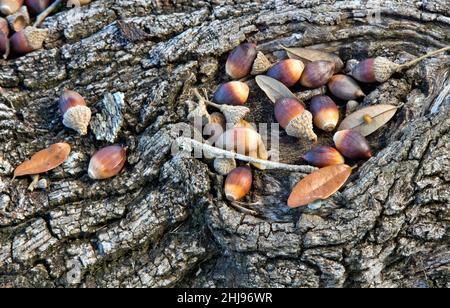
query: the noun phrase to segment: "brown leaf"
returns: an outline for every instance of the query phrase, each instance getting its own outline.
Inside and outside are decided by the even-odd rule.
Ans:
[[[344,65],[342,60],[336,54],[320,51],[320,50],[304,48],[289,48],[281,46],[287,53],[289,58],[301,60],[310,62],[315,61],[328,61],[336,63],[335,73],[339,72],[343,69]]]
[[[397,106],[389,105],[376,105],[368,107],[359,110],[351,114],[345,118],[339,126],[338,130],[342,130],[351,129],[358,132],[363,136],[367,136],[371,134],[387,123],[395,114],[398,108]]]
[[[296,96],[283,84],[277,80],[267,76],[260,75],[255,78],[256,82],[260,88],[264,91],[270,100],[274,103],[279,99],[284,98],[296,98]]]
[[[15,169],[14,174],[14,178],[20,176],[27,175],[31,175],[43,173],[53,169],[57,167],[63,163],[67,158],[71,150],[70,144],[65,143],[57,143],[52,145],[48,148],[40,151],[33,155],[30,160],[25,161]]]
[[[288,203],[289,207],[293,208],[310,204],[310,203],[320,199],[325,199],[332,195],[342,187],[352,173],[352,168],[344,164],[334,165],[322,168],[317,171],[310,174],[300,181],[294,188],[289,198]]]

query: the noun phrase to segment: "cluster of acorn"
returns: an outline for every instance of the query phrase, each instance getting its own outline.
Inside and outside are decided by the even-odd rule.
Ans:
[[[33,177],[33,181],[29,187],[31,191],[37,186],[39,178],[39,174],[49,171],[57,167],[66,161],[70,153],[71,149],[70,145],[66,143],[56,143],[45,149],[34,154],[31,159],[24,162],[17,167],[14,172],[14,178],[16,177],[28,175]],[[91,118],[91,110],[87,105],[85,99],[77,92],[65,89],[59,100],[59,108],[62,115],[63,124],[67,127],[76,131],[81,135],[86,135]],[[110,178],[118,174],[122,169],[126,161],[126,148],[119,145],[111,145],[98,150],[91,158],[88,169],[88,174],[91,179],[105,179]]]
[[[313,49],[281,47],[287,51],[289,59],[283,59],[272,65],[265,55],[257,51],[256,44],[245,43],[236,47],[229,55],[226,64],[226,72],[233,80],[220,85],[214,94],[213,101],[218,104],[208,103],[224,112],[234,111],[240,117],[234,117],[235,127],[224,132],[215,145],[223,149],[225,145],[236,151],[235,144],[245,144],[241,149],[245,149],[244,155],[256,153],[255,158],[267,159],[267,152],[259,150],[258,147],[262,147],[259,134],[241,121],[249,111],[242,109],[249,97],[249,87],[245,82],[246,77],[256,74],[256,82],[274,103],[275,118],[288,135],[311,142],[317,142],[317,137],[313,129],[314,125],[325,132],[331,132],[335,130],[340,119],[339,107],[327,94],[311,98],[309,112],[305,107],[288,88],[298,84],[306,88],[313,89],[326,86],[334,97],[348,102],[347,109],[355,109],[356,99],[366,96],[356,81],[366,83],[383,82],[389,79],[393,74],[413,65],[424,58],[450,49],[447,47],[402,65],[398,65],[383,57],[372,58],[361,61],[352,67],[350,76],[340,73],[344,67],[344,63],[337,55]],[[368,159],[373,155],[366,137],[383,123],[373,123],[374,128],[366,129],[367,133],[361,133],[363,129],[342,129],[344,122],[333,137],[336,148],[325,146],[316,146],[302,157],[310,164],[320,168],[339,165],[345,167],[340,174],[346,174],[351,168],[345,165],[345,157],[353,160]],[[225,196],[232,201],[237,201],[249,193],[252,183],[252,172],[248,166],[236,168],[235,162],[225,159],[229,168],[223,168],[224,159],[220,159],[216,171],[222,174],[228,174],[225,183]],[[304,200],[313,201],[308,197],[300,198],[294,190],[288,202],[288,206],[295,207],[305,205]],[[346,122],[354,121],[355,116],[368,125],[375,120],[369,114],[359,113]],[[388,121],[395,113],[395,106],[383,105],[378,108],[385,108],[390,115],[382,119]],[[310,188],[315,185],[309,177],[304,183]],[[248,131],[239,134],[239,129]],[[321,178],[316,173],[312,178]],[[340,170],[334,169],[329,171],[333,173]],[[327,189],[334,193],[337,189]]]
[[[47,14],[44,13],[49,8],[48,14],[57,7],[63,0],[0,0],[0,13],[6,17],[0,17],[0,56],[6,59],[9,55],[20,56],[42,48],[44,41],[48,34],[48,30],[38,28],[38,26],[45,18]],[[92,0],[77,0],[82,5],[88,4]],[[33,17],[36,17],[36,21],[32,26],[31,23]],[[46,15],[39,18],[40,14]]]

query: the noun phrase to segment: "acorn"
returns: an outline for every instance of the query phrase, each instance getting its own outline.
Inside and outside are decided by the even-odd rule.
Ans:
[[[11,28],[12,29],[16,32],[20,32],[21,31],[30,24],[30,17],[26,6],[22,6],[19,11],[11,15],[7,16],[7,20]]]
[[[330,132],[334,130],[338,123],[339,119],[339,110],[337,106],[333,100],[329,97],[325,95],[320,96],[316,96],[311,100],[310,107],[311,112],[313,115],[313,121],[316,126],[317,127],[325,131]]]
[[[31,14],[36,15],[37,15],[44,11],[50,4],[50,0],[25,0],[25,2]]]
[[[217,90],[214,95],[214,101],[219,104],[234,105],[244,105],[247,101],[249,94],[250,90],[247,84],[243,82],[237,81],[232,81],[221,85]]]
[[[267,58],[262,52],[258,52],[255,60],[254,60],[251,72],[251,75],[258,75],[263,74],[269,70],[269,69],[272,65],[270,61]]]
[[[327,146],[317,146],[303,155],[303,159],[312,165],[320,168],[332,165],[344,164],[345,160],[343,156],[334,148]]]
[[[203,133],[206,135],[211,137],[207,140],[208,144],[214,144],[217,140],[223,133],[226,129],[226,120],[223,114],[219,112],[215,112],[210,115],[210,122],[209,124],[205,126]]]
[[[219,138],[216,143],[216,147],[229,151],[232,151],[244,155],[248,155],[249,153],[253,153],[258,150],[259,147],[262,142],[262,139],[258,132],[252,128],[244,127],[235,127],[224,132]]]
[[[335,133],[333,139],[337,149],[346,157],[353,159],[369,159],[372,155],[369,143],[364,136],[357,132],[352,130],[343,130]]]
[[[22,55],[26,54],[35,50],[41,49],[43,47],[43,43],[48,34],[48,29],[40,29],[35,27],[27,26],[23,31],[17,32],[10,38],[11,50],[17,54]]]
[[[345,75],[340,74],[332,77],[329,82],[328,86],[333,95],[341,99],[346,100],[353,100],[365,96],[364,92],[361,89],[355,80],[350,77]]]
[[[312,88],[317,88],[326,84],[330,79],[333,76],[336,64],[335,62],[325,61],[314,61],[307,64],[302,75],[300,79],[300,84],[305,87]]]
[[[236,47],[229,55],[226,64],[226,72],[231,78],[235,79],[239,79],[248,76],[251,72],[254,61],[257,55],[256,44],[250,43],[245,43]]]
[[[288,87],[295,85],[299,80],[305,68],[305,66],[302,61],[294,59],[286,59],[278,62],[271,67],[267,72],[267,76],[271,77],[281,82]]]
[[[225,183],[225,195],[228,200],[233,202],[241,199],[247,195],[250,191],[252,184],[253,179],[252,178],[252,173],[250,167],[246,166],[242,166],[244,167],[239,167],[230,172],[227,177]]]
[[[223,114],[225,118],[227,123],[234,124],[239,123],[246,115],[250,113],[250,109],[244,106],[225,105],[225,104],[221,105],[210,102],[207,102],[208,106],[211,106],[220,110]]]
[[[84,99],[79,93],[65,89],[62,94],[59,101],[59,106],[61,113],[63,117],[63,124],[67,127],[73,129],[82,135],[86,135],[89,124],[91,117],[91,111],[89,107],[88,108]]]
[[[89,177],[93,179],[105,179],[110,178],[118,174],[122,169],[126,161],[126,150],[124,147],[117,145],[111,145],[103,148],[97,151],[92,157],[89,164],[88,173]]]
[[[313,130],[312,115],[309,111],[305,110],[304,106],[297,100],[292,98],[283,98],[276,101],[275,106],[275,117],[282,128],[283,127],[285,129],[288,135],[301,139],[305,139],[313,142],[317,141],[317,137]]]
[[[18,11],[23,4],[24,0],[0,0],[0,12],[5,15],[9,15],[13,14]]]
[[[5,18],[1,17],[0,18],[0,33],[2,33],[6,35],[7,37],[9,34],[9,29],[8,22]]]

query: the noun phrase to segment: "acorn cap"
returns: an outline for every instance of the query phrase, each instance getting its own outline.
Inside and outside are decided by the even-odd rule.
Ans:
[[[214,169],[218,174],[223,175],[227,175],[233,170],[236,168],[236,163],[235,159],[225,158],[216,158],[213,163]]]
[[[250,113],[250,109],[246,107],[242,106],[220,105],[220,109],[225,117],[228,124],[229,123],[235,124],[240,122],[246,115]]]
[[[317,142],[317,136],[314,132],[313,127],[313,117],[311,113],[306,109],[301,115],[291,120],[285,129],[288,135],[299,138],[301,140],[307,140],[313,142]]]
[[[258,75],[263,74],[269,70],[272,65],[270,61],[267,58],[262,52],[258,52],[255,60],[254,60],[251,72],[251,75]]]
[[[373,72],[375,77],[378,82],[384,82],[391,78],[391,77],[396,71],[399,66],[398,64],[394,63],[388,59],[383,57],[376,57],[373,64]]]
[[[24,28],[30,24],[30,17],[26,6],[22,6],[19,11],[14,14],[7,16],[8,23],[9,23],[11,28],[16,32],[22,31]]]
[[[14,34],[10,39],[11,43],[11,48],[15,53],[20,54],[25,54],[42,48],[44,41],[48,35],[48,29],[40,29],[32,26],[28,26],[23,30]]]
[[[80,105],[73,107],[69,108],[63,115],[63,124],[67,127],[72,129],[76,131],[81,135],[86,135],[88,126],[91,119],[91,111],[89,107]]]

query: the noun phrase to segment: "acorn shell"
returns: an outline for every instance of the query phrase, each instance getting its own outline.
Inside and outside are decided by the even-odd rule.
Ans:
[[[236,105],[244,105],[247,101],[249,94],[250,90],[247,84],[243,82],[237,81],[232,81],[221,85],[217,90],[214,95],[214,101],[219,104]]]
[[[346,157],[353,159],[369,159],[372,155],[369,143],[364,136],[357,132],[352,130],[343,130],[335,133],[333,138],[336,148]]]
[[[300,85],[310,88],[317,88],[326,84],[334,74],[335,66],[336,65],[334,62],[326,61],[314,61],[307,64],[303,73],[300,79]]]
[[[313,117],[311,113],[306,109],[301,115],[291,120],[285,129],[288,135],[298,138],[301,140],[306,140],[312,142],[317,142],[317,136],[314,132],[313,127]]]
[[[263,74],[269,70],[272,65],[270,61],[267,58],[262,52],[258,52],[255,60],[254,60],[251,72],[251,75],[258,75]]]
[[[44,11],[49,5],[50,4],[50,0],[25,0],[25,2],[31,14],[37,15]]]
[[[250,74],[255,59],[257,55],[256,45],[252,43],[246,43],[238,46],[232,51],[228,57],[226,64],[226,73],[234,79],[239,79],[245,77]]]
[[[333,131],[336,127],[338,123],[340,114],[337,106],[333,100],[327,96],[323,95],[313,97],[310,104],[310,110],[313,115],[313,121],[315,126],[325,131],[329,132]]]
[[[30,26],[19,32],[17,32],[10,38],[11,50],[15,53],[19,55],[23,55],[32,51],[40,49],[43,47],[43,43],[48,35],[48,29],[41,29],[34,27]]]
[[[277,80],[278,80],[288,87],[295,85],[299,80],[305,68],[305,66],[302,61],[294,59],[287,59],[279,61],[275,64],[268,70],[267,75],[268,76]]]
[[[77,92],[68,90],[64,90],[64,91],[60,98],[59,102],[59,106],[61,113],[63,117],[63,124],[67,127],[72,129],[76,131],[81,135],[86,135],[87,131],[91,118],[91,112],[90,108],[86,106],[86,103],[83,97]]]
[[[355,80],[350,77],[345,75],[340,74],[332,77],[329,82],[328,86],[333,95],[341,99],[346,100],[353,100],[365,96],[364,92],[362,91],[360,87]]]
[[[225,182],[225,189],[224,187],[226,198],[230,201],[237,201],[241,199],[247,195],[250,191],[252,184],[253,179],[252,178],[252,174],[251,169],[247,166],[242,166],[244,167],[239,167],[235,169],[229,173]]]
[[[105,179],[110,178],[118,174],[122,169],[126,161],[126,149],[121,146],[117,145],[111,145],[103,148],[96,152],[92,157],[89,164],[88,173],[89,177],[93,179]]]
[[[309,151],[303,155],[303,159],[310,164],[320,168],[332,165],[344,164],[345,160],[343,156],[334,148],[327,146],[317,146]]]
[[[10,15],[16,13],[20,8],[23,4],[24,1],[22,0],[0,0],[0,12],[4,15]]]

